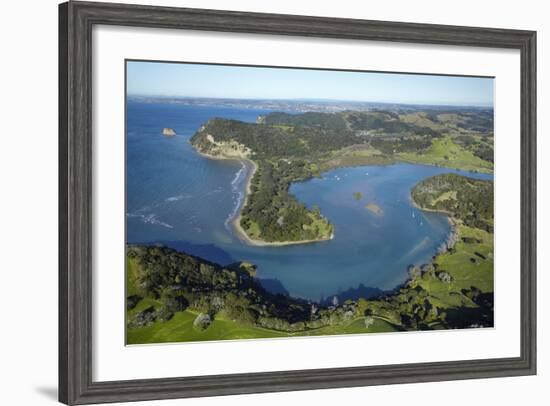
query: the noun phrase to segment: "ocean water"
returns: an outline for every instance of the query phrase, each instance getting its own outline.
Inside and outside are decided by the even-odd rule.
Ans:
[[[291,185],[290,192],[309,207],[316,204],[335,226],[335,237],[329,241],[280,247],[258,247],[246,245],[234,234],[231,225],[244,196],[245,181],[250,167],[238,161],[212,160],[200,156],[188,141],[197,129],[210,118],[221,117],[253,122],[259,114],[266,114],[267,110],[225,108],[130,102],[127,106],[126,179],[126,234],[128,243],[160,243],[224,265],[237,261],[248,261],[258,265],[258,275],[269,290],[287,292],[292,295],[317,300],[363,285],[388,290],[407,280],[407,265],[426,263],[449,236],[450,226],[445,215],[424,212],[413,207],[410,200],[410,190],[419,180],[442,173],[457,173],[478,178],[491,179],[491,175],[473,174],[450,169],[423,165],[401,164],[338,169],[325,173],[321,177]],[[178,136],[169,138],[160,135],[163,127],[174,128]],[[382,214],[375,214],[364,206],[372,202],[382,209]],[[354,198],[354,192],[362,192],[362,200]]]

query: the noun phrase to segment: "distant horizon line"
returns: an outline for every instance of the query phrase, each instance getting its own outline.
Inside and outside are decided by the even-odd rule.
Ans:
[[[333,99],[319,99],[297,98],[241,98],[217,96],[187,96],[163,95],[127,94],[127,98],[134,98],[138,97],[143,98],[189,99],[222,100],[263,101],[283,101],[306,102],[328,103],[333,102],[383,104],[393,105],[416,106],[427,106],[450,107],[470,107],[489,108],[494,109],[494,104],[454,104],[444,103],[438,104],[422,102],[401,102],[379,101],[355,100]]]

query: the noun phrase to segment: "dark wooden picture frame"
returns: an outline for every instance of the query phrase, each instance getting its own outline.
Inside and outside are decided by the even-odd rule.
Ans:
[[[449,380],[527,375],[536,374],[536,32],[513,30],[388,22],[192,9],[170,8],[101,3],[70,2],[59,5],[59,401],[68,404],[80,404],[224,395]],[[110,25],[302,36],[464,46],[518,49],[521,57],[521,352],[518,358],[484,359],[460,361],[291,371],[123,381],[95,382],[92,378],[92,153],[92,27],[97,24]]]

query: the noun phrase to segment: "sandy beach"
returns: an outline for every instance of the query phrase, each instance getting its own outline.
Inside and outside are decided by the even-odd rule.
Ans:
[[[329,240],[333,238],[332,234],[330,238],[325,239],[292,241],[285,241],[269,242],[250,238],[241,225],[241,209],[246,206],[248,197],[251,193],[251,182],[257,170],[257,164],[253,161],[249,159],[240,159],[243,161],[250,163],[252,168],[247,175],[246,184],[246,191],[245,196],[239,208],[237,216],[232,221],[232,225],[236,235],[239,239],[247,244],[255,246],[283,246],[301,244],[311,243]]]
[[[237,212],[237,215],[231,222],[235,234],[240,240],[249,245],[258,246],[274,246],[272,247],[282,246],[313,243],[331,240],[335,237],[333,233],[329,238],[311,240],[289,241],[283,241],[269,242],[250,238],[241,225],[241,214],[242,208],[246,206],[247,200],[251,192],[251,182],[258,168],[257,164],[249,158],[245,157],[227,156],[213,155],[198,151],[203,156],[210,159],[223,160],[237,160],[250,165],[251,169],[247,174],[246,185],[246,191],[245,196]]]

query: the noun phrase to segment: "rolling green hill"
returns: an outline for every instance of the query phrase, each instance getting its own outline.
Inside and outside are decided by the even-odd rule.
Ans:
[[[366,324],[366,314],[357,311],[357,304],[351,301],[338,306],[322,306],[303,300],[267,292],[254,277],[254,267],[249,264],[238,263],[225,267],[167,248],[158,246],[132,246],[127,247],[127,344],[257,338],[290,337],[294,336],[395,331],[402,328],[381,318],[371,317]]]

